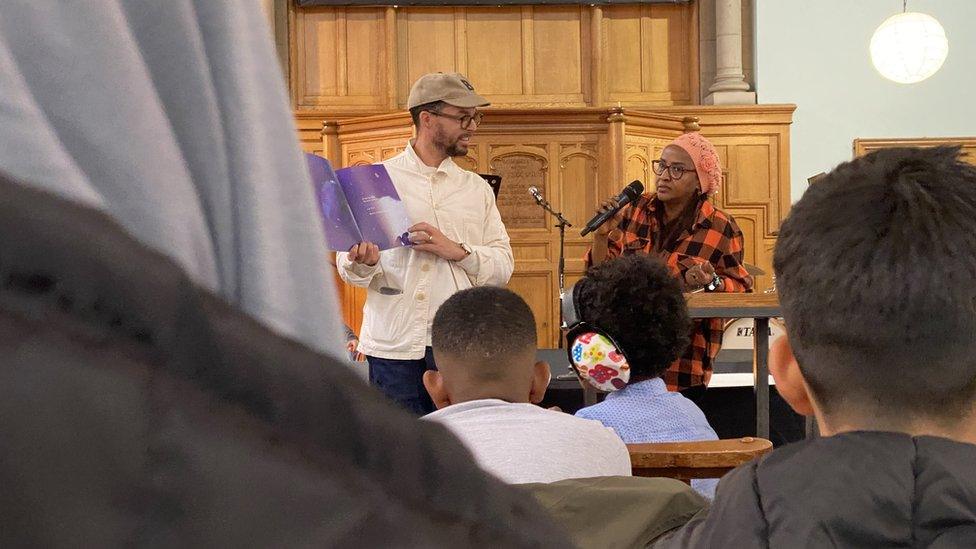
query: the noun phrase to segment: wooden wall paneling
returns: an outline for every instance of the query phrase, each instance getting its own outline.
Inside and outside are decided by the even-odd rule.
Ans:
[[[946,137],[944,138],[893,138],[871,139],[863,138],[855,139],[853,143],[854,156],[858,157],[882,148],[903,147],[961,146],[964,160],[976,165],[976,137]]]
[[[616,5],[604,8],[601,32],[606,38],[606,47],[603,53],[603,62],[606,66],[607,90],[606,103],[629,106],[642,105],[688,104],[696,100],[691,94],[697,87],[697,76],[690,71],[692,54],[697,55],[697,34],[690,29],[698,24],[693,18],[697,12],[687,5]]]
[[[299,143],[303,151],[312,153],[321,154],[323,150],[323,135],[322,137],[323,121],[321,116],[298,116],[295,120]]]
[[[398,60],[397,35],[398,29],[396,8],[392,6],[387,6],[384,11],[384,47],[386,106],[389,110],[396,110],[398,107],[397,93],[398,77],[399,72],[398,67]]]
[[[521,6],[521,23],[522,85],[521,94],[527,96],[536,95],[535,76],[535,36],[533,12],[533,7],[529,5]]]
[[[459,55],[464,53],[463,23],[463,14],[463,8],[421,8],[399,9],[397,15],[397,107],[405,110],[410,87],[421,75],[433,72],[464,72],[459,64]]]
[[[590,99],[589,104],[595,106],[601,106],[605,104],[607,87],[606,66],[603,53],[606,49],[607,37],[604,32],[603,7],[594,4],[588,11],[590,20],[588,25],[590,41],[589,56],[591,61],[590,70]]]
[[[466,75],[469,73],[467,40],[467,26],[466,9],[462,7],[457,7],[454,12],[455,28],[455,43],[456,71]]]
[[[465,73],[497,107],[533,106],[572,107],[613,105],[642,106],[684,104],[693,102],[698,84],[696,3],[675,5],[447,7],[338,7],[288,8],[289,78],[293,103],[298,112],[319,111],[334,117],[359,116],[404,108],[411,84],[423,73],[456,71]]]
[[[537,343],[540,348],[552,348],[556,346],[555,334],[558,330],[558,326],[553,326],[552,313],[556,297],[554,291],[555,284],[551,270],[545,267],[540,269],[522,268],[513,275],[507,287],[518,294],[527,302],[535,317],[537,333]]]
[[[608,177],[599,188],[599,196],[609,196],[614,192],[613,187],[625,179],[626,127],[626,117],[621,109],[611,109],[607,117],[607,134],[605,162],[607,163]]]
[[[640,5],[628,5],[624,6],[608,6],[604,8],[603,26],[600,33],[606,37],[606,48],[603,61],[606,67],[608,98],[611,102],[625,94],[639,95],[642,90],[642,72],[644,68],[642,57],[643,44],[641,38]]]
[[[293,97],[298,108],[339,107],[365,113],[382,111],[389,108],[388,56],[396,54],[389,49],[391,31],[385,27],[395,19],[382,8],[354,8],[339,7],[298,10],[295,16],[295,38],[293,45],[295,52],[292,77]]]
[[[321,155],[332,163],[334,167],[341,166],[342,159],[341,152],[341,148],[338,135],[338,125],[333,122],[323,122],[321,132],[322,140]]]
[[[553,6],[544,8],[535,8],[532,13],[532,38],[526,50],[526,58],[531,60],[533,69],[530,76],[532,87],[526,92],[541,104],[579,106],[585,106],[589,94],[590,48],[589,14],[579,6]]]
[[[523,71],[524,57],[522,36],[523,32],[522,9],[516,6],[512,7],[466,8],[466,27],[465,25],[467,75],[476,86],[479,94],[502,98],[524,96]]]
[[[691,12],[688,16],[688,39],[687,72],[689,76],[688,104],[697,104],[701,102],[701,97],[700,93],[701,85],[700,77],[701,73],[700,66],[700,48],[701,44],[700,39],[701,33],[700,22],[700,2],[691,2]]]

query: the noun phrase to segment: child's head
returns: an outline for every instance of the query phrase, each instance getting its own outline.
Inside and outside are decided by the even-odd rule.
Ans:
[[[873,429],[935,434],[951,431],[968,421],[972,433],[976,392],[976,206],[976,168],[961,162],[956,148],[915,149],[905,148],[882,150],[844,164],[809,187],[782,226],[775,252],[775,267],[788,338],[775,342],[770,363],[780,393],[801,413],[817,414],[826,433],[852,429]]]
[[[514,402],[541,402],[549,381],[549,368],[546,362],[536,362],[536,329],[533,313],[523,299],[507,289],[488,286],[467,289],[454,294],[437,310],[432,327],[432,346],[438,371],[427,371],[424,376],[424,383],[436,406],[440,408],[451,404],[485,398],[496,398]]]
[[[688,345],[691,327],[687,306],[678,281],[661,261],[644,255],[626,255],[605,262],[591,268],[579,282],[575,297],[580,320],[603,330],[621,347],[631,368],[630,384],[660,376]]]

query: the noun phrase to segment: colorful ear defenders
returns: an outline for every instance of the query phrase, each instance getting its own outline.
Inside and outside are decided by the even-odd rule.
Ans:
[[[579,281],[561,295],[560,300],[564,329],[568,330],[566,337],[567,349],[570,366],[580,379],[597,389],[606,392],[616,391],[626,386],[630,378],[631,370],[624,352],[608,333],[595,325],[582,321],[576,305],[579,289],[586,278]]]

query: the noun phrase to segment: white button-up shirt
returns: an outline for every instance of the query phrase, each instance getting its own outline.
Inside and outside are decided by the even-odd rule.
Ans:
[[[431,342],[431,327],[434,315],[441,304],[457,291],[474,286],[507,284],[514,269],[514,260],[507,233],[500,217],[491,188],[479,175],[462,169],[448,157],[436,168],[426,166],[414,152],[411,141],[400,155],[384,162],[412,223],[426,222],[436,227],[452,241],[465,244],[472,253],[460,261],[450,261],[430,253],[402,247],[381,251],[379,261],[374,267],[351,262],[345,252],[337,254],[338,273],[347,283],[368,288],[358,350],[367,355],[391,359],[420,359]]]

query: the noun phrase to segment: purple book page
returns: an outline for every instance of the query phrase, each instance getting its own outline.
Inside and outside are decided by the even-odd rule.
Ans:
[[[347,251],[355,244],[363,240],[354,216],[345,196],[341,186],[328,160],[312,154],[305,154],[311,178],[316,192],[316,197],[323,222],[327,246],[330,250],[339,251]]]
[[[339,169],[336,174],[364,240],[375,244],[382,250],[409,245],[407,229],[412,225],[405,208],[385,167],[378,164]]]

